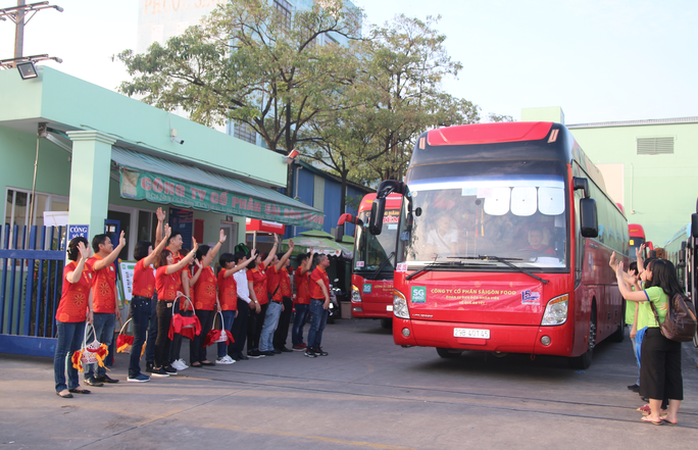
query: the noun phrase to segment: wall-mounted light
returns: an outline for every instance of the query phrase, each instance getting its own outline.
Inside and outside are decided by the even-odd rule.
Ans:
[[[32,61],[25,61],[27,62],[16,63],[16,67],[19,72],[22,79],[25,80],[39,77],[36,67]]]
[[[39,61],[49,60],[53,60],[59,63],[64,62],[60,57],[51,57],[47,54],[42,55],[35,55],[23,57],[0,60],[0,68],[10,69],[17,68],[22,79],[24,80],[38,78],[38,71],[35,63]]]

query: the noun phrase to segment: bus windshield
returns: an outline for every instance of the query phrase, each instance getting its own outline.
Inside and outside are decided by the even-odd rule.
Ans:
[[[383,230],[381,234],[377,236],[372,235],[365,227],[357,227],[354,257],[354,272],[376,272],[380,268],[380,272],[392,272],[394,268],[395,256],[394,252],[396,243],[398,224],[399,210],[395,210],[385,209]],[[361,212],[358,217],[365,223],[368,223],[369,212]]]
[[[400,225],[398,247],[399,260],[414,265],[442,262],[467,261],[470,266],[486,259],[489,271],[495,263],[498,268],[510,267],[503,260],[524,268],[559,269],[567,267],[567,224],[565,182],[561,175],[516,173],[508,175],[491,175],[455,176],[447,178],[422,178],[408,183],[409,193],[404,197]]]

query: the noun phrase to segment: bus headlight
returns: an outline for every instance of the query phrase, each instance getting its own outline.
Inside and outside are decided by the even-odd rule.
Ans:
[[[568,312],[569,295],[565,294],[549,301],[547,305],[542,319],[541,326],[552,326],[564,324],[567,320]]]
[[[406,319],[410,319],[409,309],[408,308],[406,299],[404,295],[397,290],[394,290],[393,310],[395,317]]]
[[[354,302],[361,302],[362,300],[360,291],[358,287],[352,284],[352,290],[351,301]]]

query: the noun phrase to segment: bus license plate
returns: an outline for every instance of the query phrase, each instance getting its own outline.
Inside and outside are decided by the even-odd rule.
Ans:
[[[486,339],[490,339],[490,330],[484,329],[457,328],[454,328],[454,337],[465,338]]]
[[[391,312],[393,311],[393,305],[386,305],[386,311]]]

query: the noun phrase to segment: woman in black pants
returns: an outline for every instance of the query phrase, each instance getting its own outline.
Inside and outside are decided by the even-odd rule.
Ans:
[[[646,326],[647,330],[642,343],[641,354],[640,396],[648,397],[651,411],[649,415],[642,418],[643,421],[658,425],[665,423],[672,425],[677,424],[677,413],[683,397],[683,383],[681,369],[681,343],[664,338],[658,324],[664,321],[669,307],[669,300],[683,291],[679,285],[674,266],[670,261],[663,259],[656,259],[645,269],[646,277],[645,289],[640,291],[632,291],[622,282],[623,272],[622,263],[617,264],[616,273],[621,294],[628,301],[640,302],[649,301],[657,312],[658,319],[651,313],[644,313],[642,318],[638,318],[638,327]],[[662,418],[660,414],[661,403],[664,398],[669,399],[666,417]]]
[[[156,308],[158,323],[158,334],[155,346],[155,364],[152,375],[162,377],[170,375],[176,375],[177,371],[169,365],[169,353],[171,342],[168,336],[172,315],[172,305],[177,297],[177,293],[182,290],[180,271],[190,263],[194,257],[198,246],[193,238],[193,248],[182,260],[175,264],[172,253],[166,249],[158,255],[155,262],[156,272],[155,278],[158,297],[158,303]]]

